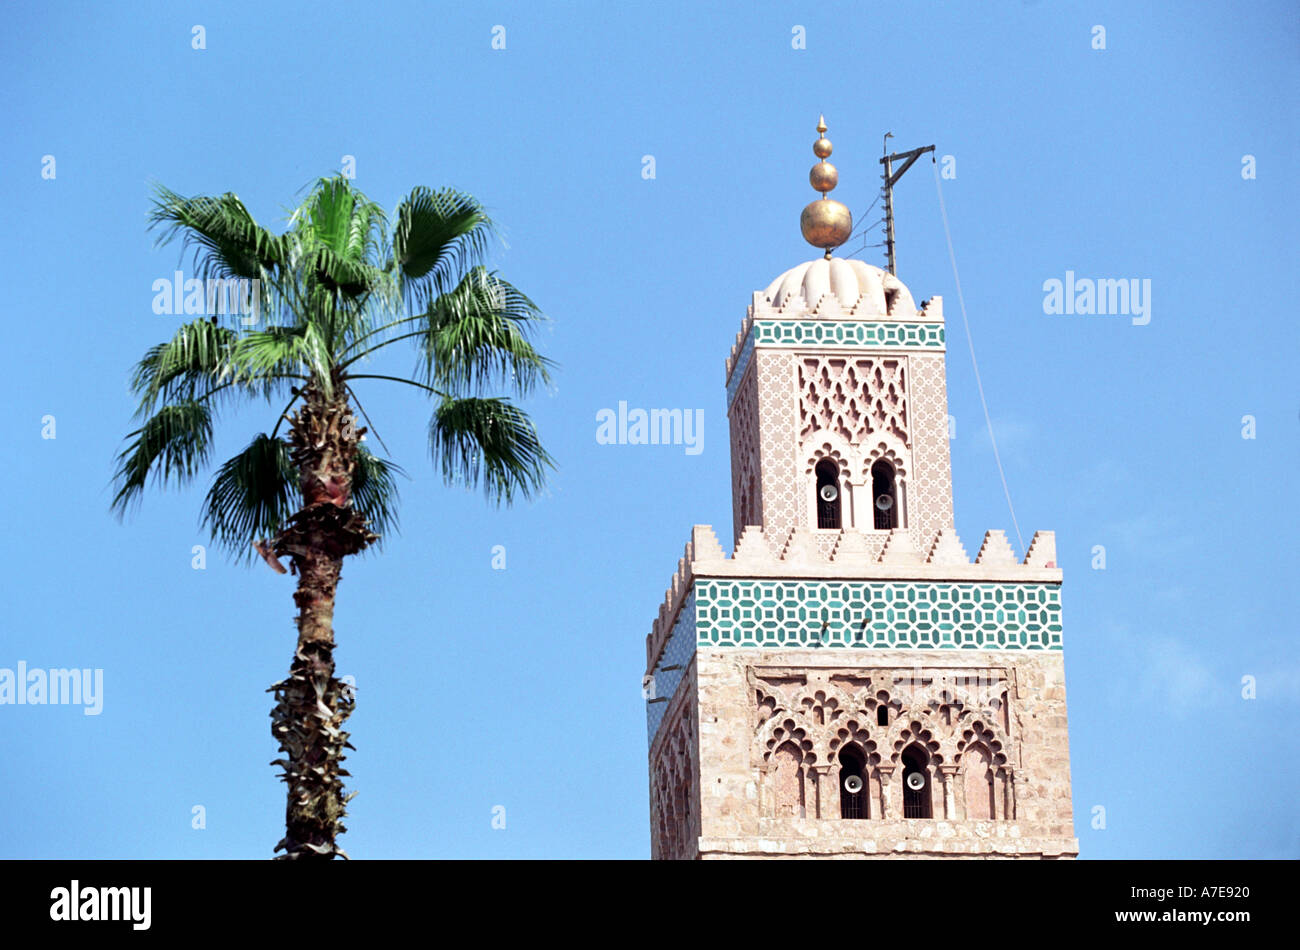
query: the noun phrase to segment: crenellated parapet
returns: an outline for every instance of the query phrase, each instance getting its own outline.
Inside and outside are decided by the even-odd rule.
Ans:
[[[837,582],[893,582],[891,586],[901,591],[909,584],[941,584],[945,592],[957,585],[1026,585],[1057,590],[1062,581],[1062,572],[1056,565],[1054,531],[1036,531],[1024,558],[1017,561],[1003,530],[987,531],[972,561],[953,527],[943,528],[926,551],[918,550],[908,530],[891,530],[883,546],[870,544],[865,533],[846,529],[838,533],[828,554],[814,531],[802,528],[780,530],[772,537],[760,526],[746,526],[732,556],[727,556],[711,526],[695,525],[647,639],[647,673],[653,673],[676,626],[683,602],[701,580],[812,580],[833,584]]]
[[[726,378],[730,379],[733,371],[753,324],[754,307],[751,307],[742,323],[741,329],[736,335],[731,351],[725,361]]]
[[[861,318],[855,311],[837,312],[835,319],[828,319],[824,311],[800,309],[784,313],[771,310],[754,312],[753,308],[744,320],[725,364],[729,403],[756,347],[784,348],[813,346],[841,350],[888,350],[943,353],[946,341],[941,305],[935,297],[929,307],[910,317],[883,317]],[[822,307],[831,307],[833,298],[823,297]]]
[[[672,632],[683,603],[692,586],[693,576],[693,566],[697,560],[712,561],[725,559],[725,554],[710,525],[695,525],[692,530],[692,535],[685,547],[684,555],[679,561],[646,641],[647,651],[647,673],[652,672]]]
[[[834,533],[832,546],[821,543],[828,532],[799,527],[771,532],[758,525],[745,526],[733,557],[727,558],[709,527],[696,526],[695,532],[708,531],[716,548],[708,558],[697,553],[692,566],[693,573],[720,576],[814,576],[830,578],[897,578],[1060,582],[1062,574],[1056,566],[1054,531],[1037,531],[1023,560],[1017,561],[1003,530],[987,531],[972,562],[954,528],[943,528],[926,551],[916,548],[911,531],[900,529],[890,530],[882,546],[865,532],[847,529]]]
[[[1054,532],[1048,531],[1038,531],[1034,536],[1025,555],[1024,563],[1029,566],[1048,568],[1057,568],[1055,538]]]
[[[890,350],[941,353],[946,349],[942,297],[935,296],[916,307],[908,290],[894,276],[882,271],[859,291],[837,287],[835,291],[816,283],[806,292],[818,294],[806,299],[803,287],[783,297],[779,291],[756,292],[724,364],[729,405],[757,347],[782,348],[813,346],[841,350]]]

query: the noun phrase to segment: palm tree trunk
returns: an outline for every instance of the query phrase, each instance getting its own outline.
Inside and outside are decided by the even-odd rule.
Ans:
[[[304,392],[304,407],[290,419],[290,454],[299,473],[303,504],[274,542],[276,556],[290,556],[299,583],[296,591],[298,642],[288,677],[270,688],[278,700],[272,712],[272,732],[285,756],[272,763],[281,766],[287,787],[286,834],[276,847],[286,859],[347,857],[337,845],[337,837],[344,832],[345,805],[352,795],[343,793],[343,749],[352,747],[342,726],[355,705],[351,689],[335,677],[333,615],[335,597],[344,557],[357,553],[376,538],[367,528],[365,518],[352,509],[351,484],[360,433],[338,379],[332,396],[327,397],[314,382]]]

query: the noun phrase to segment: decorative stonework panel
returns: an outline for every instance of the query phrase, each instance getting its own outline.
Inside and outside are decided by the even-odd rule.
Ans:
[[[828,558],[832,555],[840,537],[838,533],[830,532],[819,532],[816,536],[816,540],[818,552],[821,557]]]
[[[933,817],[951,820],[1005,820],[1014,816],[1014,803],[1008,800],[1020,740],[1013,741],[1007,729],[1012,691],[1007,669],[934,668],[916,669],[825,668],[780,670],[767,666],[747,673],[753,704],[750,711],[753,734],[751,760],[757,768],[756,783],[764,787],[763,817],[840,819],[839,755],[852,744],[868,784],[863,797],[870,804],[865,818],[897,818],[898,801],[886,788],[902,778],[899,768],[905,750],[913,745],[922,749],[933,781],[942,781],[942,789],[936,788]]]
[[[1062,649],[1059,585],[1047,583],[956,583],[915,581],[739,580],[709,578],[696,580],[698,645],[703,646],[764,647],[811,646],[869,648],[1020,650],[1058,650]]]
[[[801,441],[822,430],[838,435],[851,445],[860,444],[875,434],[890,433],[905,444],[909,441],[906,390],[907,358],[844,357],[802,356],[798,363],[801,400],[799,437]]]
[[[767,745],[776,747],[768,749],[765,755],[768,777],[766,790],[771,812],[778,817],[802,818],[807,816],[808,792],[811,778],[808,773],[809,762],[805,762],[805,755],[800,746],[809,744],[803,738],[802,730],[793,729],[789,736],[779,726]]]
[[[816,320],[755,320],[752,332],[755,345],[802,345],[809,344],[828,347],[909,347],[943,349],[945,344],[944,326],[939,323],[906,323],[862,321]]]
[[[948,413],[943,357],[926,355],[909,358],[912,385],[909,394],[914,425],[913,442],[913,465],[908,498],[910,523],[914,530],[914,542],[919,549],[927,550],[941,528],[953,523],[951,477],[948,432]]]
[[[757,375],[749,372],[730,409],[732,485],[734,537],[737,541],[745,525],[763,525],[763,502],[761,476],[760,437],[757,395]]]
[[[684,703],[671,721],[665,724],[665,735],[656,755],[651,762],[650,804],[652,835],[652,858],[659,860],[682,860],[695,858],[700,830],[698,779],[699,775],[697,713],[695,703]]]
[[[787,528],[804,523],[803,509],[805,482],[799,473],[795,455],[798,447],[796,398],[797,392],[796,369],[793,355],[787,352],[762,352],[755,355],[758,380],[759,417],[764,527],[776,529]],[[778,554],[784,539],[778,537],[779,529],[767,533],[774,554]]]

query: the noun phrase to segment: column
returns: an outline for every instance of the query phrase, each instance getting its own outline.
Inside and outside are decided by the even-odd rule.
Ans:
[[[834,766],[827,764],[813,767],[817,773],[817,784],[819,791],[819,810],[816,817],[823,819],[837,819],[841,816],[840,803],[840,787]]]
[[[944,791],[944,817],[948,820],[959,820],[959,816],[956,806],[955,785],[959,778],[957,765],[945,764],[938,767],[943,779]]]
[[[880,777],[880,806],[879,813],[881,818],[887,820],[901,817],[901,814],[895,814],[892,793],[893,776],[896,766],[892,764],[888,765],[878,765],[877,770]]]

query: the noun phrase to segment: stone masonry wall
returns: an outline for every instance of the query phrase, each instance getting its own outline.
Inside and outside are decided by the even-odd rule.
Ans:
[[[1073,833],[1063,659],[1059,651],[878,650],[808,649],[762,650],[700,648],[697,658],[701,856],[871,856],[1072,857],[1078,852]],[[849,741],[868,755],[870,817],[864,820],[841,819],[837,753]],[[923,748],[929,757],[931,819],[903,819],[902,751]],[[889,725],[878,724],[882,707]]]

